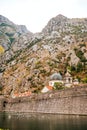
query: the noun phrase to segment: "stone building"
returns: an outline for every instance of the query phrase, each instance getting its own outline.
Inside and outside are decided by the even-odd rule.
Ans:
[[[72,87],[74,85],[80,84],[79,83],[77,79],[72,80],[74,79],[73,78],[69,72],[67,71],[65,75],[64,76],[63,78],[62,75],[59,73],[55,73],[50,76],[49,85],[44,87],[41,92],[44,93],[49,91],[53,89],[51,88],[56,88],[54,87],[55,83],[61,83],[63,86],[71,88],[69,87]],[[49,86],[50,86],[50,87],[49,88]],[[52,89],[49,89],[50,88]]]
[[[73,79],[70,73],[67,71],[65,75],[63,80],[64,82],[64,86],[67,87],[71,87],[73,82]]]
[[[46,86],[40,91],[43,93],[45,93],[52,90],[54,88],[51,86]]]
[[[62,83],[63,84],[64,83],[63,80],[62,75],[59,73],[55,73],[50,76],[49,86],[55,87],[54,86],[55,82]]]

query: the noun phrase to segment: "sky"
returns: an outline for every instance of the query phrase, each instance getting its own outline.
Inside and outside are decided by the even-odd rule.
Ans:
[[[23,25],[27,25],[25,26],[29,29],[28,30],[34,33],[36,32],[40,32],[46,25],[50,19],[58,15],[59,14],[61,14],[69,18],[81,18],[86,17],[87,19],[87,0],[0,0],[0,15],[2,15],[6,17],[10,20],[16,24]]]

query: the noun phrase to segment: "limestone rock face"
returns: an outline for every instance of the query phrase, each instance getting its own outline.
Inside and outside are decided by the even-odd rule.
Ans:
[[[57,31],[58,32],[63,31],[61,30],[64,25],[65,25],[68,20],[68,18],[62,15],[59,15],[51,19],[42,31],[44,33],[49,34],[53,31]]]
[[[22,33],[20,34],[25,33],[29,33],[29,32],[26,27],[25,25],[16,25],[17,27],[18,32]]]

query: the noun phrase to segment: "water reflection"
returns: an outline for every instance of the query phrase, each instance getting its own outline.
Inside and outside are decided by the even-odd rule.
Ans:
[[[42,114],[28,114],[30,113],[26,114],[12,114],[0,113],[0,130],[87,130],[87,116],[72,116],[62,115],[58,115]]]

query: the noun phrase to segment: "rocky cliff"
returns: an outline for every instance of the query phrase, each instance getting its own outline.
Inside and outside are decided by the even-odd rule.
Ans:
[[[81,82],[87,82],[87,29],[87,20],[86,18],[80,19],[82,18],[76,18],[70,19],[62,15],[58,15],[50,20],[41,33],[32,34],[31,32],[27,31],[25,27],[23,26],[19,26],[14,24],[7,19],[5,19],[3,23],[4,16],[3,18],[2,18],[0,26],[1,33],[0,42],[1,57],[0,58],[0,76],[1,81],[0,83],[3,89],[2,88],[2,93],[10,95],[14,90],[15,94],[17,92],[23,92],[29,90],[33,92],[37,92],[42,89],[42,87],[48,83],[50,75],[55,72],[60,72],[63,76],[67,69],[71,72],[73,78],[77,78]]]

